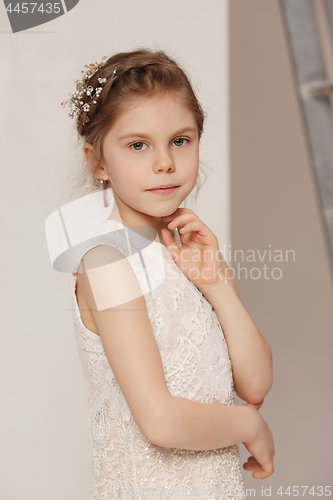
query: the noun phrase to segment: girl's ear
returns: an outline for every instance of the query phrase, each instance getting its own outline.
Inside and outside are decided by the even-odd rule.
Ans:
[[[86,158],[87,160],[87,156],[89,153],[93,148],[93,147],[90,143],[86,142],[85,142],[83,146],[83,151]]]
[[[104,167],[98,159],[96,155],[94,147],[89,143],[85,142],[83,146],[83,151],[88,165],[90,170],[91,170],[92,174],[98,178],[103,178],[104,175],[104,178],[106,173]]]
[[[87,162],[90,169],[91,169],[96,161],[96,157],[94,147],[90,144],[91,143],[85,142],[83,146],[83,151]]]

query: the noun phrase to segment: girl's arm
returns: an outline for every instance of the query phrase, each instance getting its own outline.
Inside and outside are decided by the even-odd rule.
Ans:
[[[163,228],[161,232],[164,242],[177,265],[184,273],[197,287],[211,304],[215,311],[223,330],[232,364],[235,391],[243,399],[251,403],[257,403],[261,401],[271,388],[273,379],[272,368],[272,354],[268,343],[258,330],[252,319],[243,305],[239,297],[228,267],[221,255],[217,238],[212,232],[191,209],[178,208],[174,213],[162,219],[168,223],[168,229],[180,229],[182,247],[180,249],[169,231]]]
[[[143,296],[133,297],[140,288],[136,277],[129,263],[119,251],[109,246],[102,245],[90,250],[85,256],[79,271],[77,284],[93,316],[108,360],[137,425],[148,440],[160,446],[200,450],[216,449],[242,442],[251,442],[255,440],[262,425],[262,418],[257,411],[245,406],[238,406],[202,403],[179,397],[171,396],[166,384],[161,356],[152,330]],[[104,308],[108,297],[110,307]],[[118,300],[122,294],[122,302]],[[99,304],[98,310],[95,303]]]
[[[254,404],[262,400],[270,390],[273,381],[272,354],[270,347],[267,341],[259,331],[240,299],[228,266],[222,259],[222,269],[225,277],[216,284],[212,285],[199,285],[199,289],[214,308],[223,330],[232,364],[235,391],[240,398]]]

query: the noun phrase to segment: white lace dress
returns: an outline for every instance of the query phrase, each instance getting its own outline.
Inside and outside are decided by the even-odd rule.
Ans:
[[[175,448],[160,447],[149,442],[141,432],[134,419],[108,362],[100,337],[85,327],[81,320],[75,292],[80,257],[71,275],[74,327],[83,370],[87,399],[93,464],[90,500],[188,499],[199,500],[220,499],[241,500],[245,498],[240,467],[239,449],[238,444],[219,449],[197,451]],[[81,256],[93,247],[103,244],[111,245],[119,250],[128,258],[142,289],[151,325],[161,356],[167,386],[171,394],[203,403],[234,405],[232,368],[223,331],[213,308],[193,283],[188,280],[175,263],[166,247],[157,241],[151,242],[128,227],[127,234],[131,235],[130,251],[125,241],[121,223],[107,219],[100,227],[94,240],[90,240],[82,249]],[[154,283],[154,276],[158,276],[162,263],[164,278]],[[132,252],[135,241],[142,252]],[[181,247],[179,235],[175,230],[175,239]],[[140,258],[144,254],[144,261]]]

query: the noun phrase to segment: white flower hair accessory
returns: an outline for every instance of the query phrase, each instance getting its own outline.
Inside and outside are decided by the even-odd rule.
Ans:
[[[67,103],[71,111],[68,116],[73,119],[76,118],[78,125],[81,114],[85,114],[86,115],[83,121],[83,124],[88,122],[89,120],[88,114],[92,106],[96,105],[99,97],[107,80],[106,78],[98,78],[99,85],[94,89],[91,85],[87,86],[87,81],[106,64],[108,57],[105,56],[100,60],[94,63],[86,64],[81,72],[83,74],[81,81],[77,79],[75,80],[76,86],[76,90],[69,94],[69,98],[61,103],[61,107],[65,107]],[[112,74],[112,79],[114,79],[116,72],[116,67]],[[89,97],[88,101],[83,99],[85,93]]]

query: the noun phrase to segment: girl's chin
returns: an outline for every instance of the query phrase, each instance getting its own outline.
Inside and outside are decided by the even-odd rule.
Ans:
[[[157,199],[158,203],[151,203],[149,204],[145,203],[139,206],[132,205],[130,201],[128,202],[123,202],[129,208],[134,211],[143,215],[159,219],[173,214],[179,207],[186,197],[185,198],[179,199],[167,200],[163,197],[159,197],[162,199]]]
[[[178,208],[178,204],[176,207],[172,207],[170,210],[156,211],[155,212],[150,215],[157,218],[162,218],[173,214]]]

